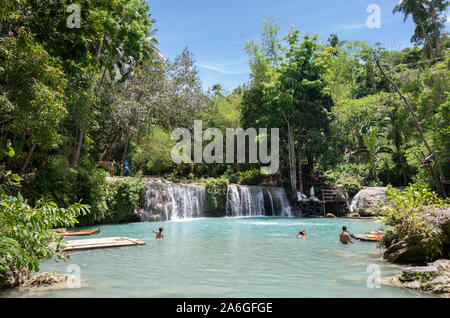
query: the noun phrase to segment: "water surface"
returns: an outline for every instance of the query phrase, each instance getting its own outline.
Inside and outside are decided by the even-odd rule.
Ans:
[[[207,218],[178,221],[101,226],[101,233],[92,237],[104,237],[121,236],[139,239],[146,242],[146,246],[137,246],[70,252],[70,261],[58,263],[54,261],[45,262],[41,267],[41,272],[57,270],[66,274],[68,265],[77,264],[81,270],[81,289],[49,289],[10,293],[5,296],[24,297],[205,297],[252,297],[296,298],[303,297],[427,297],[425,294],[385,285],[380,288],[367,288],[367,279],[372,273],[366,271],[369,264],[379,265],[382,277],[388,277],[399,271],[400,267],[381,261],[381,252],[376,243],[358,242],[352,245],[342,245],[338,239],[342,226],[346,225],[351,233],[361,233],[378,228],[380,224],[362,220],[287,218]],[[157,241],[151,230],[164,227],[165,239]],[[299,229],[306,230],[306,239],[297,239],[295,235]]]

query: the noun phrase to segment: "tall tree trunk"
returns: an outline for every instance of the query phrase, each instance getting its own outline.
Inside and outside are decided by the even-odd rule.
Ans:
[[[433,56],[434,59],[436,59],[436,55],[432,46],[431,43],[430,39],[426,31],[425,30],[422,20],[420,16],[421,15],[416,15],[417,19],[418,20],[425,38],[426,41],[429,47],[430,51]]]
[[[31,158],[36,147],[36,145],[37,144],[33,143],[22,166],[20,170],[20,176],[24,176],[23,175],[28,165],[31,160]]]
[[[303,161],[303,154],[302,147],[303,143],[301,134],[300,133],[299,140],[298,159],[299,179],[298,184],[299,182],[299,186],[298,188],[300,193],[304,194],[303,175],[302,163]]]
[[[432,20],[433,25],[435,30],[435,42],[436,50],[437,54],[439,54],[441,50],[440,47],[440,33],[439,28],[437,23],[437,19],[436,8],[435,8],[433,3],[431,1],[430,4],[430,9]]]
[[[107,159],[116,148],[122,136],[122,128],[119,128],[119,129],[116,133],[113,140],[109,146],[108,144],[108,146],[102,154],[99,160],[100,162],[104,160],[105,159]]]
[[[291,188],[293,192],[296,192],[297,188],[296,164],[295,153],[295,149],[294,134],[293,129],[290,123],[288,123],[288,143],[289,157],[289,161]]]
[[[430,146],[427,140],[424,135],[422,128],[412,107],[406,98],[401,92],[399,88],[396,84],[391,78],[386,75],[381,65],[377,59],[376,62],[382,74],[394,87],[399,95],[403,100],[410,112],[413,118],[420,135],[430,155],[422,161],[432,169],[427,169],[435,182],[436,185],[443,197],[446,198],[447,196],[445,185],[446,180],[439,163],[438,159],[436,155]],[[439,179],[434,176],[433,166],[432,168],[427,162],[429,160],[434,162],[434,169],[438,170],[439,174]]]
[[[81,149],[84,137],[84,131],[81,129],[80,128],[78,138],[75,151],[73,157],[72,164],[72,168],[77,168],[79,164],[79,159],[81,151]]]
[[[376,84],[374,71],[372,63],[372,61],[370,61],[370,74],[372,82],[372,87],[375,92],[377,88]]]
[[[129,127],[127,131],[125,143],[123,152],[122,157],[122,162],[124,162],[126,158],[126,155],[128,150],[128,146],[131,135],[131,127]]]
[[[72,158],[72,168],[77,168],[79,164],[79,159],[84,138],[84,130],[80,127],[79,130],[78,138],[76,138],[77,142]],[[99,43],[95,51],[95,57],[98,58],[100,57],[104,42],[104,36],[101,41]],[[91,86],[90,90],[91,94],[94,90],[95,85]],[[78,133],[78,128],[79,126],[77,122],[77,124],[77,131]]]

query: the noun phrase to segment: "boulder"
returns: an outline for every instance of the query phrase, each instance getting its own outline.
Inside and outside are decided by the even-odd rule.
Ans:
[[[366,187],[361,190],[352,200],[350,207],[350,211],[353,213],[362,211],[365,215],[373,214],[378,207],[380,202],[387,202],[387,199],[385,193],[387,189],[386,187]]]
[[[327,218],[336,218],[336,216],[334,214],[328,213],[326,215]]]
[[[384,258],[388,261],[394,263],[398,263],[402,264],[413,263],[420,264],[424,263],[427,259],[428,254],[426,249],[418,246],[408,247],[404,240],[391,245],[384,253]]]
[[[336,192],[336,200],[340,202],[343,201],[347,201],[349,198],[348,194],[344,186],[339,184],[337,185],[333,185],[331,186],[331,190],[335,190]]]

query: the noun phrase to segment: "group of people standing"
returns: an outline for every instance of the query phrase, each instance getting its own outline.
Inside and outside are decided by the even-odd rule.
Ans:
[[[126,160],[123,162],[117,162],[114,160],[110,162],[106,160],[103,162],[107,163],[110,175],[111,176],[128,176],[131,174],[131,170],[129,164],[130,163]]]

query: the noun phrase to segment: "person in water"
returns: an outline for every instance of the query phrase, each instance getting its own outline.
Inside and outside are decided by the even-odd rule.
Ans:
[[[162,235],[163,228],[159,228],[159,232],[158,232],[154,230],[153,229],[153,233],[156,233],[156,239],[163,239],[164,237],[163,233]]]
[[[355,244],[354,243],[351,238],[350,234],[347,230],[347,227],[345,226],[344,225],[342,229],[343,231],[340,235],[340,239],[341,243],[346,244],[348,244],[350,242],[351,244]]]
[[[298,238],[299,237],[305,238],[306,236],[306,232],[302,230],[300,230],[297,235],[296,237]]]

